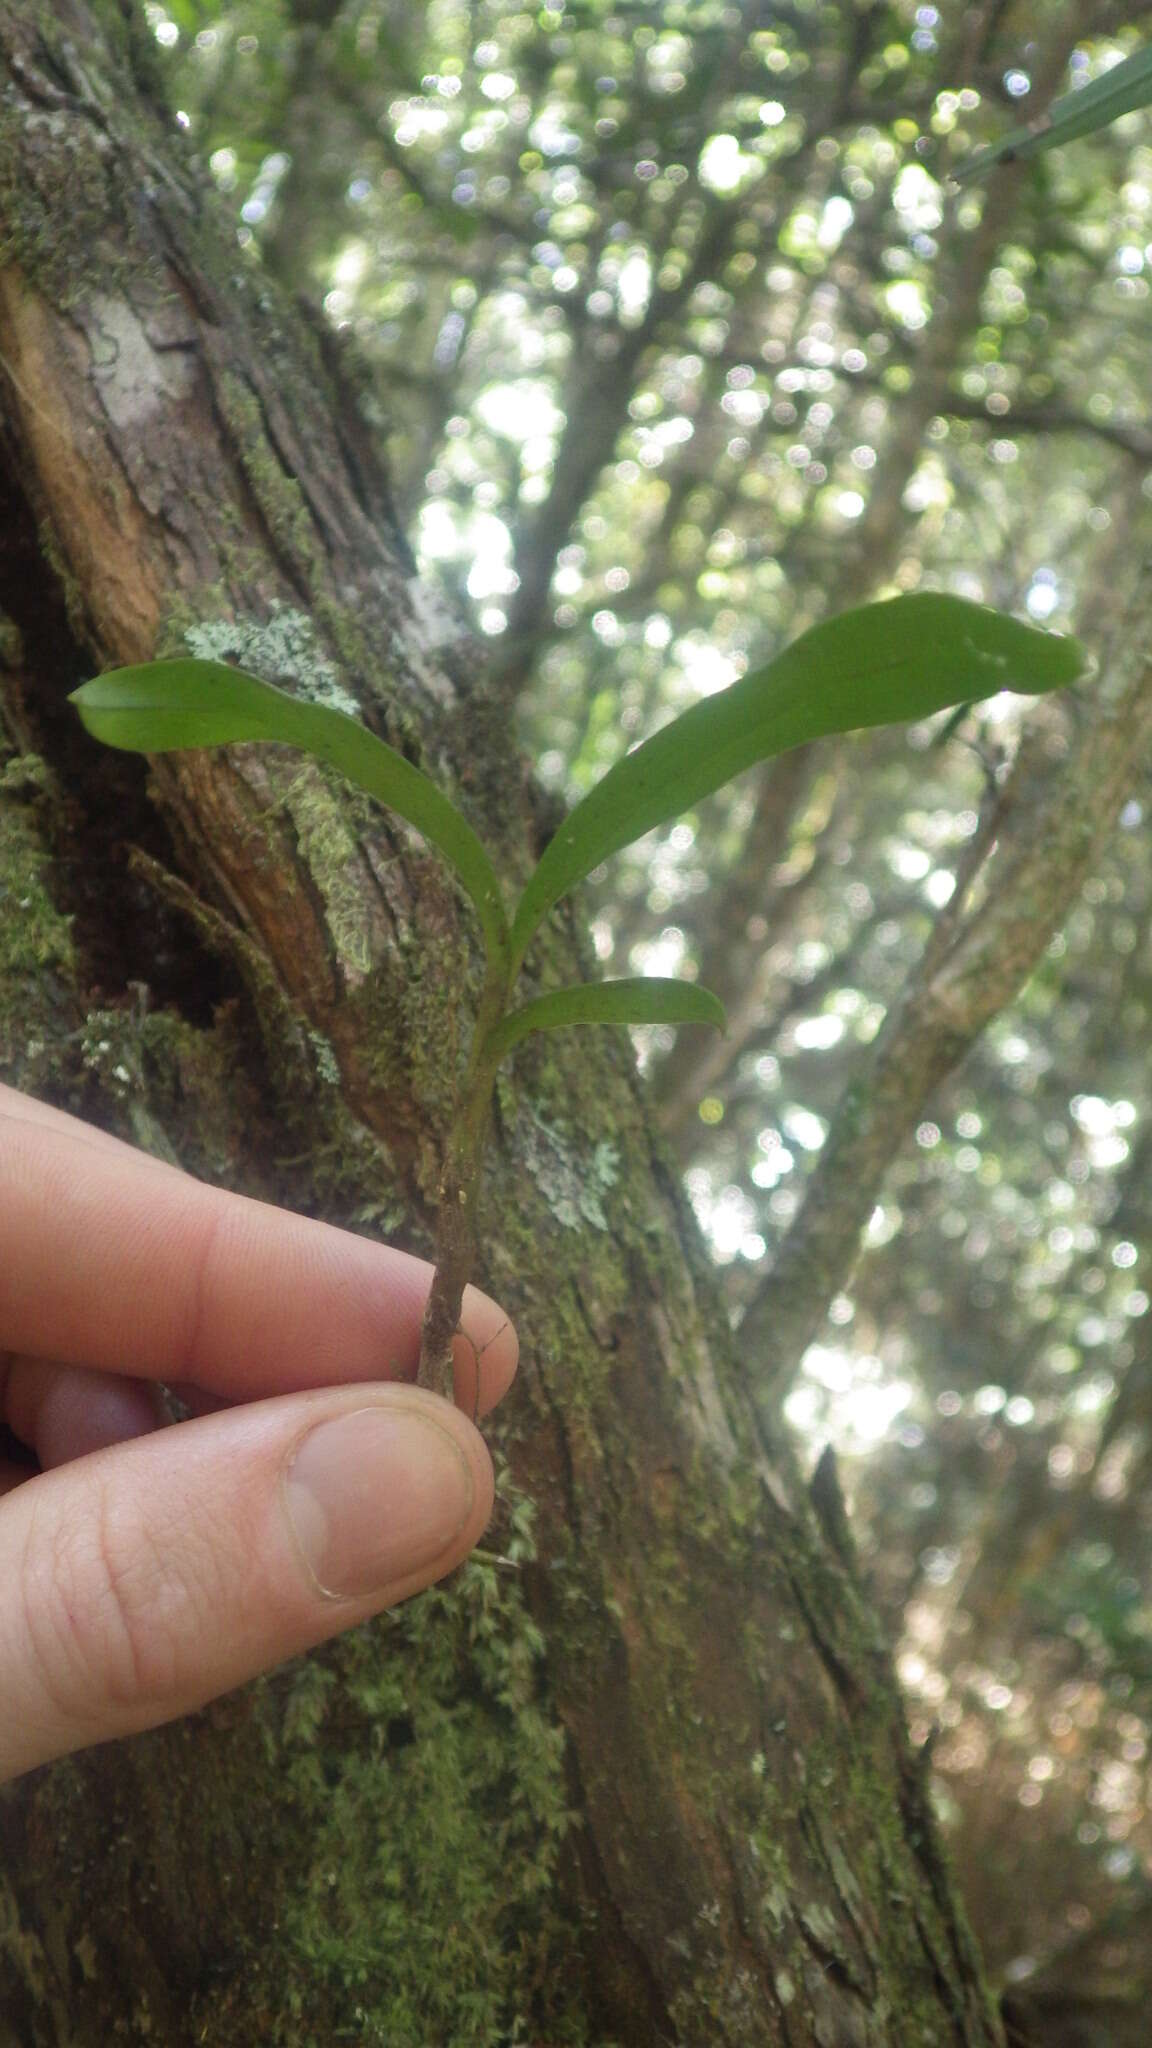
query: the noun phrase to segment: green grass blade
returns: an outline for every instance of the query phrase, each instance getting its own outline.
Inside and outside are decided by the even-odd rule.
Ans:
[[[468,822],[428,777],[387,744],[343,712],[298,698],[227,664],[187,658],[112,670],[74,691],[71,699],[88,731],[108,745],[136,752],[154,753],[251,741],[289,744],[338,769],[350,781],[400,814],[435,846],[452,867],[477,910],[490,957],[502,963],[507,960],[508,928],[499,883],[485,850]]]
[[[547,847],[520,900],[512,930],[513,965],[518,965],[536,928],[552,906],[607,857],[699,802],[749,766],[819,737],[895,722],[918,720],[941,709],[1008,689],[1032,695],[1068,684],[1082,672],[1086,657],[1075,640],[1041,632],[1006,615],[946,594],[919,594],[860,607],[813,628],[762,669],[698,704],[619,761],[574,810]]]
[[[1054,102],[1046,114],[1011,132],[1005,139],[970,156],[951,175],[955,184],[966,185],[979,181],[999,163],[1010,160],[1025,160],[1099,130],[1125,114],[1152,103],[1152,45],[1147,46],[1091,82]]]
[[[726,1016],[720,1001],[712,992],[683,981],[650,976],[573,986],[537,998],[503,1019],[489,1040],[487,1049],[495,1059],[501,1059],[529,1033],[570,1025],[602,1023],[625,1024],[681,1023],[698,1022],[726,1031]]]

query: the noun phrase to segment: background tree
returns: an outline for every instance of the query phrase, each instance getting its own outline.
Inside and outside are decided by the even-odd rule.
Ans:
[[[503,1099],[490,1282],[515,1311],[529,1357],[494,1555],[380,1631],[217,1711],[203,1728],[55,1771],[8,1805],[10,2006],[35,2030],[200,2027],[224,2037],[500,2040],[689,2040],[995,2038],[953,1925],[861,1597],[803,1507],[780,1419],[842,1447],[920,1740],[931,1732],[975,1916],[1019,2027],[1055,2043],[1070,2001],[1134,1998],[1146,1839],[1142,1116],[1147,596],[1138,579],[1147,471],[1145,248],[1152,182],[1145,118],[959,196],[941,181],[973,144],[1132,46],[1140,6],[479,9],[248,5],[103,10],[111,53],[77,7],[50,29],[10,7],[4,185],[6,722],[18,754],[6,770],[5,1072],[229,1183],[426,1244],[435,1128],[458,1022],[448,983],[470,972],[453,900],[415,849],[319,780],[248,760],[157,769],[158,822],[130,765],[93,761],[57,707],[93,664],[199,641],[308,688],[329,664],[505,838],[508,864],[630,739],[843,602],[931,580],[1066,624],[1115,649],[1101,684],[1019,722],[1007,699],[958,728],[804,750],[615,865],[591,932],[612,965],[698,972],[729,998],[737,1026],[722,1050],[648,1033],[641,1058],[741,1329],[734,1367],[697,1253],[658,1249],[691,1244],[667,1154],[651,1155],[623,1056],[580,1048],[528,1061]],[[128,67],[163,81],[238,218],[239,252],[203,233],[178,138],[134,111]],[[395,483],[427,574],[477,606],[472,642],[411,578],[364,421],[387,429]],[[256,254],[312,303],[314,361],[305,376]],[[259,1885],[222,1937],[223,1883],[249,1830]],[[508,787],[512,706],[553,799]],[[82,1927],[75,1872],[101,1860],[105,1907]],[[154,1820],[106,1846],[109,1809]]]

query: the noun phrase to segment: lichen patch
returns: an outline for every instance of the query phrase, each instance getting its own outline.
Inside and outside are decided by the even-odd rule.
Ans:
[[[92,297],[87,322],[92,358],[92,378],[110,422],[119,432],[138,431],[157,415],[186,399],[196,379],[196,361],[189,351],[177,348],[158,349],[132,305],[122,296],[103,294]]]

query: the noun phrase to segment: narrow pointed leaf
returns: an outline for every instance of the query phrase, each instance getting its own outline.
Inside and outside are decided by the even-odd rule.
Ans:
[[[334,767],[376,799],[394,809],[435,846],[453,868],[477,910],[490,954],[500,961],[507,956],[508,927],[498,880],[483,846],[467,821],[426,775],[352,717],[335,709],[300,699],[227,664],[187,658],[113,670],[83,685],[70,698],[88,730],[106,745],[151,754],[252,740],[289,744]]]
[[[952,175],[954,183],[965,185],[978,181],[1000,162],[1028,159],[1100,129],[1125,114],[1152,103],[1152,45],[1148,45],[1091,82],[1055,101],[1046,113],[1012,132],[1000,142],[978,152],[964,161]]]
[[[501,1060],[512,1047],[531,1032],[579,1024],[606,1023],[624,1024],[703,1023],[725,1032],[727,1019],[720,1001],[712,992],[683,981],[652,976],[573,986],[539,997],[503,1019],[488,1042],[492,1056]]]
[[[520,900],[512,930],[513,963],[518,965],[533,933],[550,908],[605,858],[704,799],[747,767],[816,738],[899,721],[915,721],[944,708],[1008,689],[1032,695],[1071,683],[1083,670],[1086,658],[1077,641],[1038,630],[986,607],[944,594],[918,594],[857,608],[813,628],[766,666],[692,708],[618,762],[577,806],[547,847]]]

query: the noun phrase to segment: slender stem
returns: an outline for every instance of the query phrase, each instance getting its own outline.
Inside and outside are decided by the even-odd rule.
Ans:
[[[509,976],[504,964],[490,964],[479,1009],[469,1063],[449,1133],[440,1183],[433,1281],[423,1321],[417,1384],[454,1399],[453,1340],[459,1330],[463,1295],[475,1262],[477,1215],[485,1145],[490,1122],[494,1082],[499,1059],[491,1053],[491,1036],[509,1004]]]

